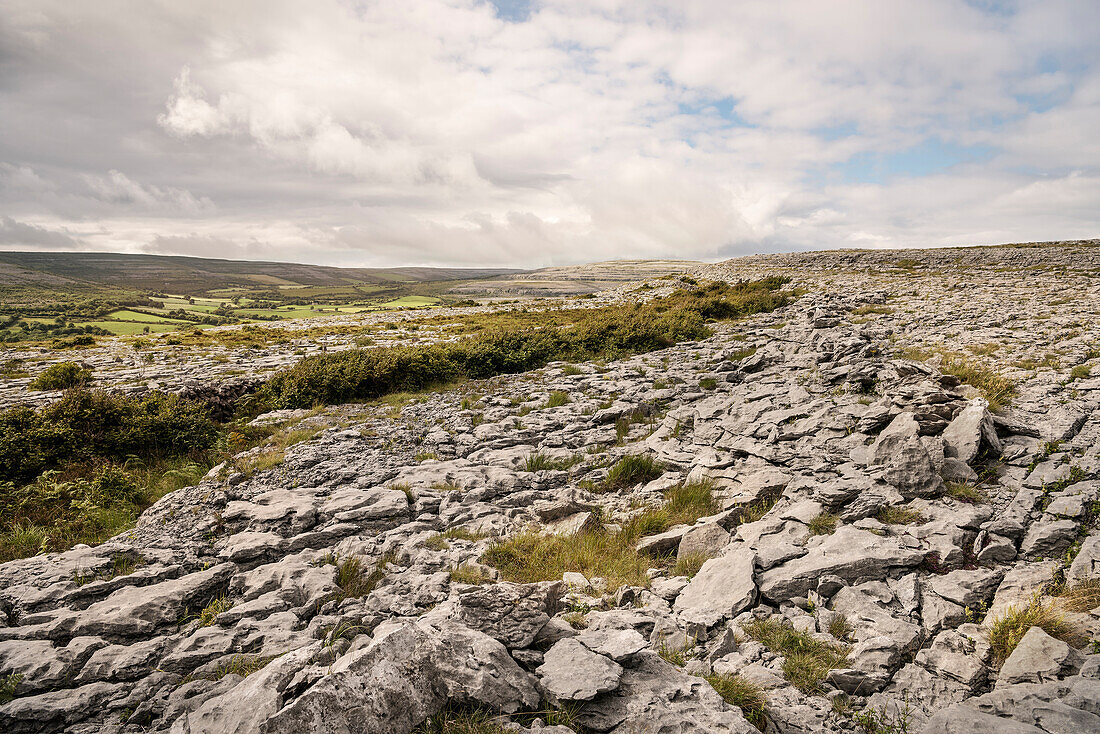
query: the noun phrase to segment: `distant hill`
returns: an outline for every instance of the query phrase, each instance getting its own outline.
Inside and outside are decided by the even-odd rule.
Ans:
[[[28,252],[0,252],[0,286],[39,286],[52,289],[95,290],[103,287],[143,292],[156,291],[184,294],[198,294],[218,289],[265,286],[343,286],[365,284],[388,284],[477,279],[525,272],[520,270],[413,267],[399,268],[344,268],[292,263],[243,261],[143,254]]]

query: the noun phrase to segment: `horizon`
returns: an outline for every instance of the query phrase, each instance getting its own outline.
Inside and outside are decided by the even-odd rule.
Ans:
[[[148,254],[360,268],[538,268],[604,261],[666,259],[715,262],[754,253],[961,247],[1094,238],[1100,230],[1100,5],[1057,1],[937,0],[933,2],[761,3],[482,0],[215,4],[37,2],[1,0],[0,251]]]

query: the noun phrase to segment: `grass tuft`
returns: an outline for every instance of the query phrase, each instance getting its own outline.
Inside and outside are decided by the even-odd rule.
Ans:
[[[580,532],[572,536],[546,535],[528,531],[494,544],[481,556],[480,562],[498,569],[505,580],[526,583],[560,579],[565,572],[572,571],[578,572],[589,578],[596,576],[607,578],[612,589],[624,584],[635,586],[647,586],[649,581],[646,574],[651,561],[635,549],[636,536],[631,532],[610,533],[602,531]]]
[[[663,474],[664,468],[658,461],[651,456],[645,455],[628,455],[621,458],[608,472],[607,476],[600,486],[602,491],[612,491],[634,486],[654,480]]]
[[[341,589],[337,597],[337,601],[341,601],[351,598],[360,598],[368,595],[381,581],[385,575],[385,566],[396,558],[393,554],[385,554],[372,569],[368,570],[358,556],[351,556],[338,563],[335,582]]]
[[[449,578],[452,583],[479,585],[490,583],[492,580],[489,574],[483,569],[467,564],[461,564],[451,571]]]
[[[978,487],[969,483],[951,481],[946,483],[946,495],[964,503],[971,504],[981,504],[988,503],[989,499],[985,492]]]
[[[910,525],[921,524],[925,519],[922,514],[918,511],[908,508],[893,506],[884,506],[874,517],[881,522],[888,525]]]
[[[224,595],[218,597],[213,600],[202,609],[198,616],[200,627],[206,627],[214,624],[218,615],[225,611],[229,610],[234,604]]]
[[[1065,589],[1059,594],[1059,604],[1068,611],[1081,613],[1088,612],[1100,606],[1100,577],[1082,580],[1073,586]]]
[[[713,687],[726,702],[741,709],[749,723],[761,731],[765,731],[767,726],[767,699],[762,689],[755,684],[739,676],[728,676],[712,674],[705,677],[706,681]]]
[[[810,520],[808,525],[811,535],[830,535],[836,531],[837,526],[839,519],[837,515],[830,513],[822,512]]]
[[[810,694],[822,692],[821,684],[830,670],[846,666],[848,650],[844,647],[820,641],[805,633],[796,630],[791,626],[774,618],[752,620],[741,627],[748,636],[762,643],[770,650],[784,656],[783,672],[789,682],[804,693]]]
[[[1000,665],[1009,657],[1020,641],[1031,627],[1038,627],[1051,636],[1067,642],[1077,642],[1078,633],[1071,627],[1062,614],[1049,605],[1043,603],[1037,594],[1028,604],[1011,606],[992,622],[989,633],[989,639],[995,663]]]

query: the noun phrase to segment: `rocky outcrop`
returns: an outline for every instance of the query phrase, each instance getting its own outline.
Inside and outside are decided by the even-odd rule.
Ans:
[[[1070,377],[1069,366],[1096,363],[1089,346],[1100,336],[1080,305],[1100,295],[1091,279],[1068,273],[1082,298],[1032,322],[1054,279],[997,271],[1051,261],[1048,253],[906,253],[924,265],[891,273],[899,253],[771,256],[711,266],[705,272],[726,278],[790,272],[808,292],[784,310],[717,327],[714,337],[629,359],[505,376],[429,395],[401,407],[335,406],[313,415],[281,413],[257,419],[274,424],[305,419],[324,431],[288,449],[282,465],[255,473],[219,471],[162,499],[129,531],[104,544],[0,565],[0,681],[13,699],[0,705],[0,730],[16,732],[412,732],[431,716],[473,706],[524,731],[549,731],[545,711],[566,709],[573,725],[600,732],[755,732],[719,689],[732,676],[765,692],[769,732],[852,732],[859,716],[886,731],[1096,731],[1100,715],[1100,659],[1087,644],[1100,636],[1100,609],[1070,609],[1050,592],[1100,575],[1100,377]],[[625,569],[604,564],[517,576],[490,564],[489,548],[522,534],[616,533],[682,482],[708,486],[714,495],[700,518],[644,536],[631,584],[611,578]],[[914,361],[900,346],[917,339],[979,356],[999,343],[1007,364],[1057,347],[1063,370],[1004,367],[1018,381],[1014,401],[997,413],[940,360]],[[989,638],[996,622],[1036,600],[1060,607],[1067,630],[1031,628],[1001,664]],[[608,468],[627,455],[648,455],[664,468],[655,480],[607,491]],[[1015,294],[988,299],[967,263]],[[807,678],[806,648],[831,650],[826,667]],[[793,649],[760,631],[766,624],[799,642]],[[527,471],[535,453],[549,458],[553,468]],[[138,560],[126,574],[112,571],[122,557]],[[547,407],[551,391],[565,392],[571,401]]]

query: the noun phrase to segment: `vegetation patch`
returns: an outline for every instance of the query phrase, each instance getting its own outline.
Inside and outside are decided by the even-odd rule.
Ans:
[[[531,370],[557,360],[580,361],[601,357],[618,357],[661,349],[679,341],[709,336],[706,320],[738,317],[775,309],[789,302],[790,295],[779,291],[786,279],[773,278],[731,285],[719,282],[680,291],[645,304],[587,309],[567,309],[521,313],[513,312],[485,315],[476,333],[455,342],[422,346],[361,349],[311,356],[272,376],[260,394],[271,408],[296,408],[377,398],[392,392],[413,391],[462,378],[477,379]]]
[[[1088,612],[1100,606],[1100,577],[1081,580],[1076,584],[1061,591],[1059,595],[1059,604],[1068,611],[1081,613]]]
[[[1075,644],[1079,641],[1079,633],[1066,620],[1064,616],[1051,605],[1043,603],[1041,598],[1037,594],[1028,604],[1012,606],[993,621],[989,634],[989,639],[995,663],[999,665],[1005,661],[1031,627],[1038,627],[1052,637]]]
[[[882,507],[874,517],[879,521],[888,525],[913,525],[923,523],[925,519],[919,511],[907,508],[889,505]]]
[[[988,497],[982,489],[974,485],[962,482],[957,482],[951,481],[946,483],[946,495],[964,503],[971,504],[983,504],[989,501]]]
[[[783,672],[788,681],[804,693],[810,694],[822,692],[821,684],[830,670],[845,667],[848,651],[845,647],[822,642],[803,632],[797,631],[790,625],[773,618],[753,619],[742,627],[746,634],[765,645],[768,649],[784,656]]]
[[[464,584],[479,585],[492,582],[491,576],[483,569],[469,564],[462,564],[454,568],[450,573],[450,581],[454,583]]]
[[[808,525],[811,535],[830,535],[835,532],[839,519],[837,515],[830,513],[822,512],[810,520]]]
[[[665,469],[656,459],[648,455],[628,455],[623,457],[611,467],[606,477],[600,486],[600,490],[606,492],[634,486],[654,480],[662,475]]]
[[[651,566],[650,560],[635,549],[637,536],[629,532],[612,533],[601,529],[583,532],[570,536],[543,534],[531,531],[521,533],[491,546],[480,558],[480,562],[498,569],[505,580],[526,583],[559,579],[567,571],[578,572],[589,578],[596,576],[607,578],[612,589],[622,585],[645,586],[650,582],[645,573]]]
[[[672,576],[685,576],[691,579],[697,574],[706,561],[711,557],[705,553],[688,553],[677,557],[676,563],[672,571]]]
[[[767,726],[767,699],[763,691],[760,687],[748,680],[739,676],[729,676],[712,674],[705,677],[706,681],[713,687],[726,702],[741,709],[749,723],[761,731],[765,731]]]
[[[37,391],[64,390],[84,385],[92,380],[93,374],[92,370],[72,361],[66,361],[52,364],[36,378],[28,384],[28,389]]]
[[[368,569],[358,556],[350,556],[337,563],[335,583],[341,588],[337,596],[337,601],[367,596],[382,580],[385,576],[385,566],[396,558],[391,553],[381,557],[373,568]]]

